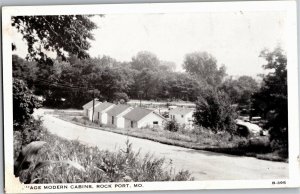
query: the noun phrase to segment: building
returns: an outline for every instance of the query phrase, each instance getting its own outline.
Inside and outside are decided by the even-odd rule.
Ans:
[[[107,102],[104,102],[102,103],[95,108],[94,117],[94,121],[99,121],[99,123],[103,124],[107,124],[107,111],[113,108],[115,105],[111,103]]]
[[[89,102],[82,106],[83,108],[83,112],[84,116],[88,117],[90,121],[91,119],[92,121],[93,109],[93,103],[94,105],[94,111],[96,107],[102,103],[97,99],[94,99],[94,103],[93,100]],[[95,111],[94,112],[95,114]]]
[[[117,105],[115,106],[106,112],[107,114],[107,125],[112,126],[119,128],[124,128],[124,125],[125,121],[123,116],[133,109],[133,108],[127,105]]]
[[[178,108],[171,109],[169,113],[169,118],[173,120],[174,120],[180,124],[184,124],[191,127],[193,123],[193,117],[194,109],[183,108],[177,107]]]
[[[138,107],[133,109],[122,117],[126,118],[125,119],[125,128],[135,128],[150,127],[154,127],[163,126],[163,124],[166,120],[164,117],[154,112],[154,111]]]

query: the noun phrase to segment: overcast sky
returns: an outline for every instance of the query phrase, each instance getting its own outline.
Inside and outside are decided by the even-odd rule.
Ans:
[[[254,76],[263,72],[261,67],[265,61],[258,57],[261,50],[265,48],[272,49],[280,44],[285,49],[286,29],[286,18],[284,12],[276,12],[239,12],[179,14],[134,14],[106,15],[102,18],[98,17],[93,18],[99,28],[93,31],[95,37],[95,41],[91,42],[92,46],[89,52],[91,56],[95,57],[104,55],[108,55],[120,61],[130,61],[132,57],[138,52],[144,50],[150,51],[157,55],[160,60],[171,61],[175,62],[177,66],[177,70],[182,70],[182,65],[185,54],[196,51],[206,51],[215,56],[218,61],[218,65],[224,64],[227,68],[227,73],[231,75],[247,75]],[[24,56],[24,51],[22,54],[22,47],[17,46],[19,55]]]

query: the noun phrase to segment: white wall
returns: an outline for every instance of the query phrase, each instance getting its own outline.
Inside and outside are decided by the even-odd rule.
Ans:
[[[116,120],[116,124],[117,128],[125,128],[125,121],[124,117],[117,117]]]
[[[132,128],[131,125],[131,120],[125,119],[125,124],[124,128]],[[134,121],[133,124],[133,128],[137,128],[137,122]]]
[[[103,124],[107,124],[108,120],[108,118],[107,113],[102,113],[101,116],[101,123]]]
[[[84,109],[83,111],[83,115],[87,117],[88,117],[88,109]]]
[[[139,121],[137,123],[137,127],[139,128],[144,127],[148,127],[146,126],[152,127],[157,126],[152,123],[155,121],[159,122],[158,123],[157,127],[158,126],[163,126],[163,122],[166,120],[156,114],[152,112],[153,113],[151,113],[147,115]]]
[[[191,123],[191,122],[188,121],[192,119],[193,119],[193,112],[191,112],[187,114],[182,116],[181,114],[170,114],[170,119],[174,119],[172,117],[174,116],[175,117],[175,121],[179,123],[179,124],[183,124],[187,125]]]

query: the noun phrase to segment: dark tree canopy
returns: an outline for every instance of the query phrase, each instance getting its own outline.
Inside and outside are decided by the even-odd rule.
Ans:
[[[32,114],[35,108],[39,108],[40,106],[40,102],[33,94],[31,90],[30,91],[24,81],[18,79],[14,79],[13,82],[13,117],[14,129],[16,130],[20,128],[23,124],[31,118],[31,114]]]
[[[231,105],[230,101],[226,93],[219,91],[215,89],[208,89],[203,95],[199,97],[198,101],[196,103],[196,110],[194,114],[195,120],[195,124],[203,127],[208,128],[216,132],[219,131],[227,131],[234,134],[236,127],[235,122],[236,116],[235,109]]]
[[[66,60],[67,54],[73,54],[80,58],[85,58],[89,56],[87,51],[90,47],[90,44],[88,40],[94,40],[93,34],[90,32],[98,26],[90,20],[90,16],[80,15],[57,15],[55,16],[16,16],[12,17],[12,25],[23,35],[23,39],[27,42],[28,49],[28,53],[27,57],[30,59],[33,59],[41,61],[47,61],[47,55],[45,51],[51,51],[56,53],[58,57],[62,57],[61,58]],[[13,45],[13,49],[16,47]]]
[[[284,52],[281,48],[277,48],[272,51],[266,50],[262,51],[260,56],[264,58],[268,62],[263,67],[271,72],[264,77],[262,86],[259,91],[255,94],[253,99],[254,103],[254,108],[257,113],[267,120],[266,128],[270,129],[271,138],[286,142],[288,138],[288,117],[287,94],[287,60],[286,56]]]
[[[241,76],[236,79],[234,79],[231,77],[227,79],[221,84],[220,89],[227,93],[232,102],[232,103],[236,103],[242,106],[244,105],[248,105],[250,104],[252,95],[259,89],[258,84],[256,80],[249,76]]]

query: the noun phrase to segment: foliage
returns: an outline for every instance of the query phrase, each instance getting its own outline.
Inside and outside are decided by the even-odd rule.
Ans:
[[[281,48],[277,48],[272,51],[266,50],[262,51],[260,56],[264,58],[268,63],[262,67],[265,69],[271,71],[263,77],[263,82],[261,87],[259,91],[255,94],[253,98],[254,110],[264,118],[267,122],[265,128],[269,129],[269,132],[272,140],[276,140],[281,143],[283,147],[285,147],[287,152],[288,136],[288,118],[287,95],[287,60],[286,56],[284,52]]]
[[[227,131],[231,133],[235,131],[236,126],[235,125],[235,120],[236,114],[234,109],[231,105],[230,101],[228,97],[224,92],[214,89],[210,89],[200,97],[196,103],[196,110],[194,114],[195,120],[195,124],[202,126],[206,128],[209,128],[216,132],[219,131]]]
[[[20,172],[20,179],[22,182],[41,183],[68,183],[66,182],[78,183],[95,182],[93,183],[108,182],[126,182],[133,181],[137,182],[148,181],[182,181],[193,180],[193,179],[188,171],[183,171],[175,172],[171,164],[166,162],[164,159],[151,156],[150,154],[142,155],[138,152],[134,152],[132,145],[129,141],[127,141],[125,147],[113,152],[98,149],[97,147],[90,147],[82,144],[77,141],[70,141],[51,134],[45,131],[43,141],[47,142],[42,150],[35,157],[29,168]]]
[[[233,103],[237,103],[240,105],[244,105],[249,106],[251,102],[251,97],[258,89],[258,84],[256,80],[249,76],[241,76],[236,79],[234,79],[231,77],[227,79],[221,84],[220,89],[227,93],[229,97]]]
[[[12,26],[16,28],[22,35],[24,39],[27,43],[28,49],[28,53],[27,57],[30,59],[34,59],[40,61],[45,62],[49,59],[45,51],[51,51],[56,53],[58,57],[63,57],[61,58],[66,59],[66,54],[69,53],[76,55],[79,58],[84,58],[88,57],[88,53],[86,52],[90,47],[90,43],[87,41],[95,39],[90,31],[98,27],[90,20],[90,16],[80,15],[55,15],[53,16],[12,16]]]
[[[137,70],[140,71],[144,69],[156,70],[158,67],[160,63],[159,58],[158,60],[157,56],[150,52],[146,51],[139,51],[136,56],[132,58],[131,65],[132,68]]]
[[[40,102],[37,98],[27,86],[23,81],[15,78],[14,80],[13,78],[13,116],[14,130],[16,130],[20,129],[25,122],[29,121],[33,112],[35,108],[39,108],[40,106]]]
[[[223,66],[219,68],[217,66],[217,60],[210,54],[206,52],[194,52],[192,53],[186,54],[183,65],[183,67],[186,71],[188,73],[193,76],[194,76],[199,80],[212,86],[216,86],[220,84],[222,82],[223,78],[226,74],[226,71],[225,66]]]
[[[12,55],[12,62],[13,78],[15,78],[23,80],[27,85],[30,89],[34,85],[34,81],[36,78],[36,74],[37,70],[36,63],[31,61],[27,61],[21,58],[16,55]]]
[[[169,120],[171,121],[167,121],[165,124],[164,129],[172,132],[177,132],[178,131],[180,126],[179,127],[179,123],[178,123],[174,120]]]

